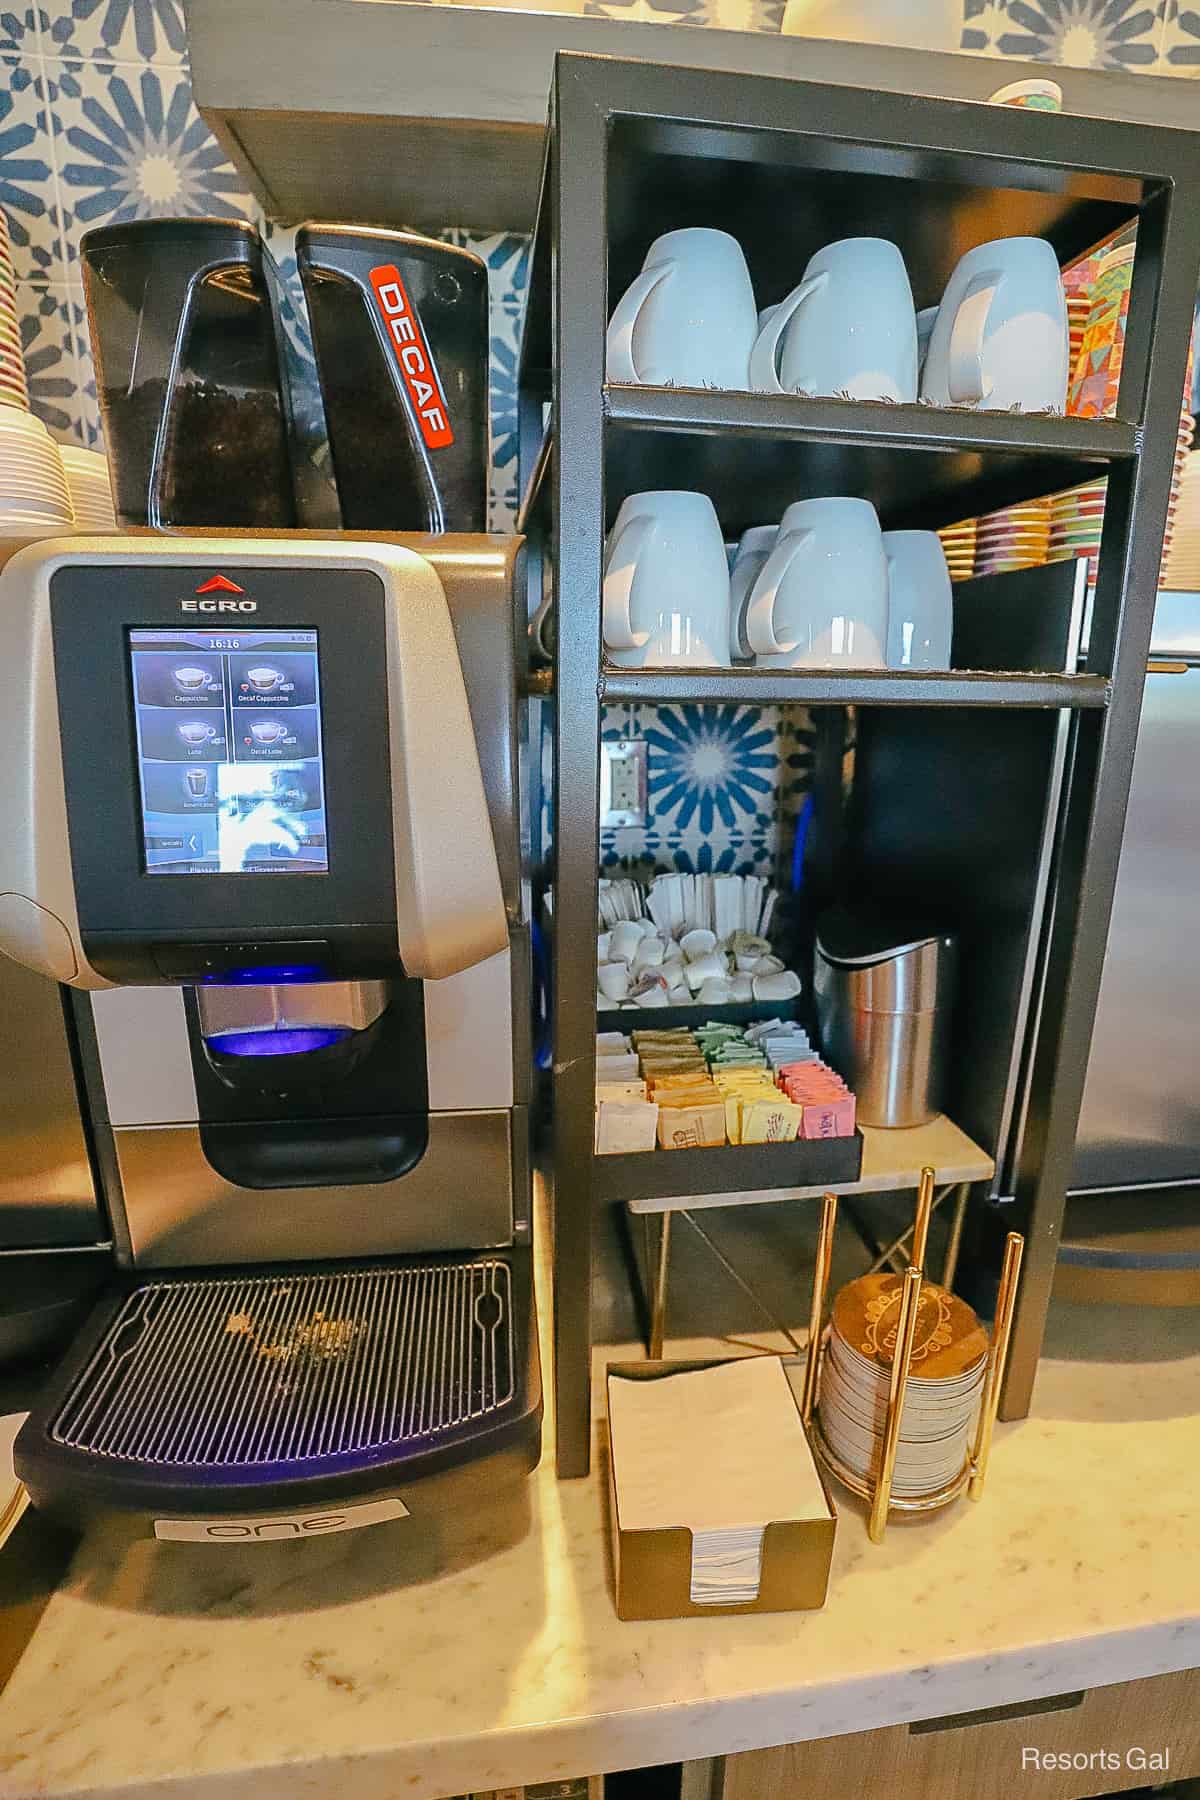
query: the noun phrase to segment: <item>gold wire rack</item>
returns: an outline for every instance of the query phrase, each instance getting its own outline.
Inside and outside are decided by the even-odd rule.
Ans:
[[[951,1481],[925,1495],[896,1497],[892,1487],[908,1381],[910,1376],[934,1193],[935,1171],[927,1166],[921,1174],[910,1264],[904,1275],[883,1431],[873,1478],[865,1479],[851,1470],[832,1452],[821,1430],[819,1411],[820,1380],[826,1334],[825,1319],[838,1200],[832,1192],[824,1195],[811,1302],[809,1346],[801,1403],[804,1421],[818,1459],[847,1489],[870,1504],[868,1535],[875,1542],[882,1540],[890,1513],[922,1514],[943,1508],[966,1492],[977,1501],[983,1492],[1009,1347],[1024,1241],[1015,1231],[1007,1236],[981,1401],[973,1442],[961,1470]]]

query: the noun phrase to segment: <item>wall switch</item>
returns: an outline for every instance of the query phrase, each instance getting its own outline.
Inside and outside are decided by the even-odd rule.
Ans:
[[[601,746],[600,823],[602,828],[644,826],[647,818],[647,742],[643,739],[605,740]]]

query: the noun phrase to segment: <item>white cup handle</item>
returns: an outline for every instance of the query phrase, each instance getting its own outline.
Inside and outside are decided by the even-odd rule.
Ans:
[[[778,589],[796,556],[812,542],[815,534],[811,529],[788,533],[773,549],[751,591],[745,614],[745,638],[752,652],[757,655],[788,653],[796,647],[795,643],[783,641],[776,633],[774,613]]]
[[[1003,271],[988,271],[976,275],[969,283],[953,319],[948,357],[948,389],[951,401],[956,404],[970,404],[984,399],[989,391],[983,368],[983,353],[987,322],[993,301],[1000,288],[1003,278]]]
[[[641,515],[630,519],[612,539],[606,559],[602,588],[602,633],[607,648],[623,650],[641,648],[650,640],[650,631],[636,631],[632,622],[631,605],[639,560],[647,546],[656,523],[652,517]],[[620,570],[614,567],[623,552],[626,560]]]
[[[779,349],[784,332],[793,315],[804,300],[828,282],[828,271],[822,271],[798,284],[772,312],[770,317],[760,331],[751,352],[750,367],[750,390],[778,394],[785,392],[780,381],[778,365]]]
[[[661,282],[675,267],[674,262],[667,262],[639,274],[620,298],[609,322],[606,339],[606,378],[609,382],[638,384],[641,380],[633,355],[633,333],[643,305]]]

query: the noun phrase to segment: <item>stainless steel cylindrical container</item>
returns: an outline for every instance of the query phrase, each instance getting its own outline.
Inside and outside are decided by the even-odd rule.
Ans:
[[[823,1053],[856,1093],[858,1124],[897,1128],[925,1124],[942,1110],[957,959],[957,942],[951,933],[911,931],[872,914],[837,909],[821,918],[817,934],[813,982]]]

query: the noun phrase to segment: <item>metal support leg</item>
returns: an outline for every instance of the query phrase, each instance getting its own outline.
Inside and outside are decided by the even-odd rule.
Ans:
[[[868,1272],[872,1274],[877,1272],[886,1265],[901,1274],[907,1266],[907,1249],[913,1236],[914,1226],[909,1226],[886,1248],[877,1255]],[[933,1211],[939,1209],[953,1189],[947,1186],[936,1195],[933,1202]]]
[[[661,1225],[657,1267],[654,1288],[651,1321],[649,1354],[652,1360],[660,1360],[663,1355],[668,1289],[668,1275],[672,1213],[665,1210],[661,1216]]]
[[[942,1278],[942,1284],[945,1289],[952,1290],[956,1274],[970,1191],[970,1184],[965,1182],[958,1185],[950,1227]]]

